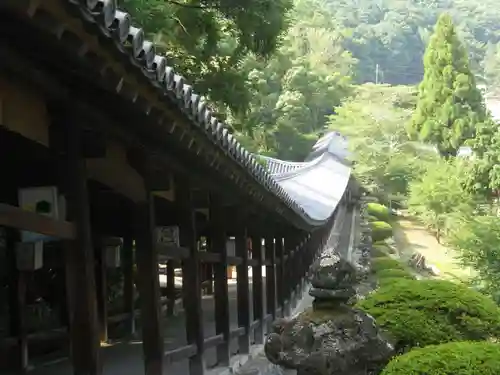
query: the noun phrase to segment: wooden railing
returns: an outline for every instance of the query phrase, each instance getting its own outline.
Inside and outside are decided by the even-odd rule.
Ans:
[[[213,270],[213,280],[206,281],[214,284],[215,320],[215,335],[205,338],[203,324],[198,325],[196,336],[203,337],[202,343],[187,339],[187,344],[164,352],[163,360],[165,365],[187,359],[202,358],[206,349],[217,348],[217,366],[229,366],[230,355],[230,342],[234,339],[238,340],[239,354],[249,354],[251,344],[263,344],[268,325],[276,318],[287,315],[300,297],[312,265],[319,251],[327,239],[335,218],[335,214],[328,224],[302,239],[292,235],[277,237],[271,233],[263,237],[255,235],[251,236],[253,253],[249,258],[247,242],[248,235],[244,229],[236,235],[236,256],[228,256],[226,245],[227,238],[223,231],[215,231],[210,240],[208,251],[196,253],[194,268],[200,269],[201,265],[209,265]],[[0,224],[23,230],[28,230],[66,239],[74,238],[74,228],[72,223],[58,221],[0,203]],[[236,289],[237,287],[238,325],[235,329],[230,327],[230,320],[227,268],[234,265],[237,270]],[[186,247],[158,245],[157,250],[161,261],[183,263],[193,260],[191,251]],[[65,328],[51,332],[42,332],[29,335],[24,334],[22,340],[17,337],[3,340],[2,345],[27,345],[29,340],[54,335],[60,336],[65,334]],[[113,316],[106,317],[107,325],[135,319],[140,316],[140,311],[135,309],[133,303],[128,303],[129,309]],[[166,298],[162,297],[160,304],[163,308],[170,304],[175,297],[173,266],[167,276],[167,287],[169,294]],[[192,320],[198,318],[186,313],[186,331],[197,325]],[[203,367],[191,366],[191,375],[202,375],[204,371]],[[252,281],[249,280],[248,267],[252,268]],[[201,294],[195,294],[192,298],[201,298]],[[266,271],[266,277],[261,273],[264,266]],[[250,319],[250,308],[253,312],[253,320]],[[198,287],[204,287],[201,281]],[[196,304],[202,305],[199,299]]]

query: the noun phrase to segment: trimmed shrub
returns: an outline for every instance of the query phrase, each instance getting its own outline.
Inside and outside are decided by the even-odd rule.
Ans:
[[[381,270],[376,273],[376,277],[378,281],[379,286],[382,287],[387,284],[396,283],[401,280],[415,280],[415,278],[410,272],[406,270],[396,269],[387,269],[385,270]]]
[[[372,240],[375,242],[382,241],[393,236],[393,230],[391,225],[386,222],[380,221],[375,221],[370,223],[371,224],[372,234]]]
[[[382,375],[426,375],[430,374],[449,375],[495,375],[500,374],[500,344],[485,341],[481,342],[475,342],[465,341],[463,342],[453,342],[440,345],[432,345],[422,348],[415,349],[405,354],[392,359],[382,372]]]
[[[488,297],[464,286],[443,280],[408,280],[399,278],[396,282],[383,284],[379,289],[357,304],[357,307],[365,311],[374,317],[381,328],[389,332],[395,340],[396,348],[400,353],[410,348],[456,341],[472,340],[477,341],[500,337],[500,308]]]
[[[372,258],[387,257],[387,255],[389,252],[389,248],[387,245],[383,244],[373,244],[372,247],[371,254]]]
[[[380,271],[387,270],[398,270],[407,271],[408,269],[406,265],[395,259],[385,256],[386,257],[381,257],[373,259],[372,262],[372,269],[377,275]]]
[[[372,202],[368,203],[367,204],[367,212],[369,216],[373,216],[377,218],[381,221],[389,221],[390,219],[390,213],[389,209],[385,206],[381,204]]]
[[[372,215],[368,215],[367,219],[369,223],[370,222],[378,221],[380,220],[376,217]]]
[[[415,279],[415,278],[409,271],[400,269],[386,269],[382,270],[379,270],[376,274],[379,279],[388,278],[398,278]]]

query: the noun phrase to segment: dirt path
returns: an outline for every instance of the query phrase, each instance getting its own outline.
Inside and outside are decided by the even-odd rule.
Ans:
[[[415,220],[409,217],[401,216],[397,222],[393,224],[395,241],[400,256],[403,261],[407,262],[413,253],[418,252],[424,256],[428,265],[434,265],[439,269],[440,273],[439,278],[461,281],[471,277],[471,273],[470,269],[465,269],[459,265],[456,259],[456,252],[438,243],[435,237],[431,234],[421,225]]]

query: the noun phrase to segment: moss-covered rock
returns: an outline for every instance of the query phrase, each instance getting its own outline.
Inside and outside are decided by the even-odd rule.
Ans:
[[[378,220],[386,222],[390,220],[390,212],[388,208],[388,207],[378,203],[370,202],[371,203],[367,203],[366,210],[367,208],[367,214],[374,217],[378,218]]]
[[[382,285],[377,291],[358,303],[357,307],[371,314],[376,320],[378,325],[389,332],[396,341],[396,347],[400,352],[410,348],[454,341],[472,340],[477,341],[500,337],[500,308],[488,297],[465,286],[442,280],[407,280],[400,277],[393,282]]]
[[[474,342],[466,341],[464,342],[453,342],[440,345],[432,345],[422,348],[415,349],[403,355],[394,358],[385,368],[382,372],[382,375],[428,375],[432,374],[447,375],[495,375],[500,374],[500,344],[485,341],[481,342]]]
[[[369,224],[371,224],[372,234],[372,238],[374,242],[382,241],[393,236],[393,229],[391,225],[389,223],[382,221],[374,221]]]

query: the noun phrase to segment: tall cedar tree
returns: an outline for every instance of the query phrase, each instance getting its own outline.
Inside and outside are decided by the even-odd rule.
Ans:
[[[475,80],[470,70],[468,56],[458,37],[451,17],[447,14],[443,14],[439,18],[424,56],[424,77],[419,86],[419,96],[416,110],[411,121],[409,131],[410,135],[425,142],[435,145],[441,156],[448,158],[456,155],[459,149],[466,140],[474,136],[476,124],[485,121],[485,109],[480,91],[476,87]]]

